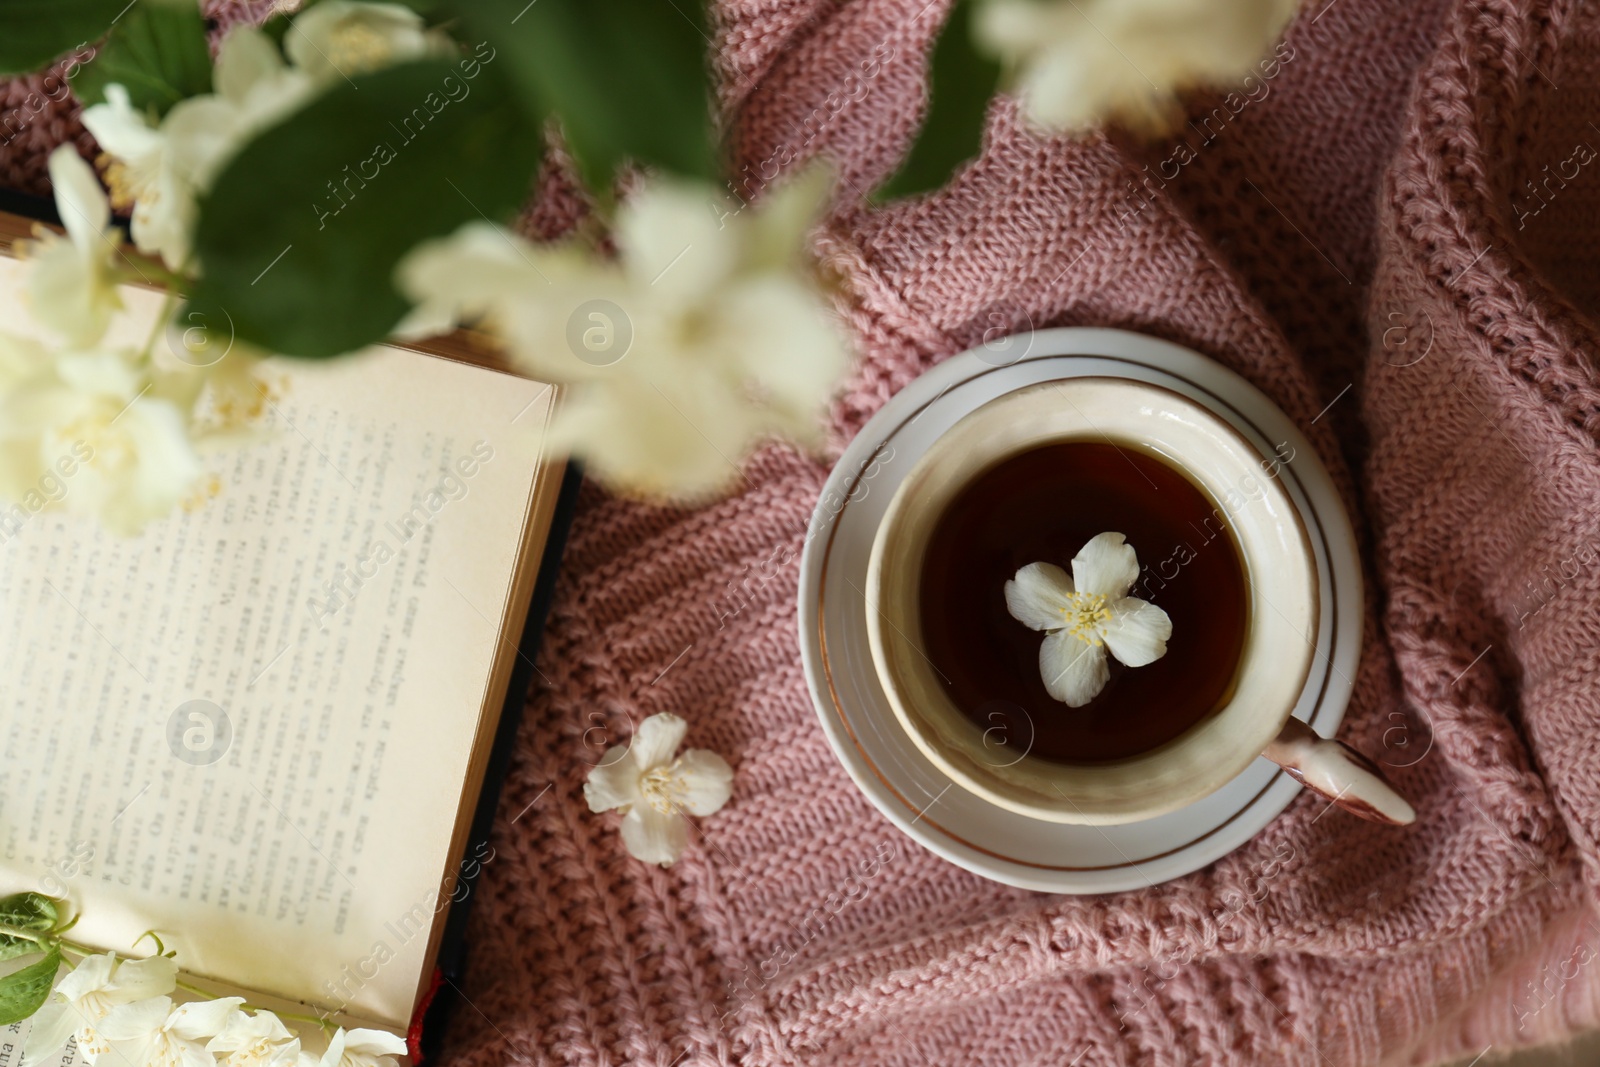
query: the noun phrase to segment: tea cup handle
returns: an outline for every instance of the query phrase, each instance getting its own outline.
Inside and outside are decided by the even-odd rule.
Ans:
[[[1374,762],[1345,743],[1319,737],[1310,726],[1298,719],[1290,718],[1276,739],[1264,750],[1263,755],[1277,764],[1299,782],[1349,812],[1365,819],[1390,825],[1408,825],[1416,819],[1414,809],[1391,785]]]

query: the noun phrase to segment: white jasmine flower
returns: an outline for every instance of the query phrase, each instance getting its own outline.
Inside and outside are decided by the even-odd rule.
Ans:
[[[400,4],[357,2],[353,0],[326,0],[295,17],[285,38],[285,50],[296,67],[323,83],[430,54],[447,54],[451,46],[448,37],[437,31],[429,31],[420,15]]]
[[[450,47],[446,36],[424,28],[421,17],[399,5],[327,0],[294,19],[284,45],[291,60],[286,63],[276,44],[256,27],[236,26],[222,42],[213,72],[214,92],[179,101],[156,127],[145,113],[132,107],[126,90],[118,84],[106,87],[107,102],[86,108],[82,120],[113,162],[106,172],[117,208],[132,209],[132,236],[141,251],[160,256],[171,270],[187,270],[199,199],[238,150],[261,130],[302,105],[321,87],[344,76]]]
[[[112,161],[105,172],[117,207],[125,212],[131,209],[131,229],[135,243],[143,253],[160,255],[172,269],[178,269],[186,259],[196,214],[195,191],[183,168],[173,163],[177,153],[169,150],[169,130],[151,128],[142,112],[134,109],[124,86],[112,83],[105,90],[107,101],[85,109],[82,120]]]
[[[206,1045],[207,1051],[219,1057],[222,1067],[298,1067],[301,1055],[301,1044],[273,1012],[258,1009],[252,1015],[239,1010],[229,1017],[217,1035]]]
[[[675,759],[674,755],[686,732],[687,724],[678,716],[664,712],[644,719],[628,745],[612,747],[590,772],[583,792],[592,811],[622,810],[625,814],[620,829],[628,853],[645,862],[669,866],[680,856],[687,842],[687,814],[702,816],[717,812],[730,797],[732,772],[725,760],[710,751],[691,749]]]
[[[720,488],[737,476],[737,464],[763,436],[782,435],[807,443],[817,440],[820,416],[848,360],[841,332],[802,264],[804,235],[818,216],[827,192],[827,175],[817,170],[753,207],[718,215],[723,196],[709,187],[666,181],[647,187],[620,208],[614,232],[619,255],[611,262],[574,245],[542,249],[487,223],[470,224],[448,239],[424,243],[400,265],[398,283],[420,305],[415,315],[422,320],[485,315],[519,366],[538,378],[573,385],[552,429],[558,445],[584,454],[594,472],[620,489],[651,497],[693,498]]]
[[[94,515],[113,532],[133,536],[148,522],[166,515],[189,492],[202,470],[188,435],[187,412],[162,395],[165,382],[153,379],[129,354],[111,350],[61,353],[0,398],[0,496],[15,500],[35,486],[43,472],[55,469],[66,456],[78,467],[59,506],[73,513]]]
[[[86,1064],[93,1064],[110,1049],[98,1026],[115,1007],[170,993],[176,986],[177,966],[172,959],[161,956],[138,960],[120,960],[113,954],[86,956],[56,987],[49,998],[34,1015],[24,1046],[24,1055],[29,1063],[49,1062],[70,1038],[75,1039],[80,1057]]]
[[[104,334],[113,315],[122,307],[113,263],[118,254],[118,236],[110,227],[110,206],[93,171],[69,144],[53,150],[48,165],[56,204],[66,230],[65,238],[41,228],[38,239],[24,244],[21,251],[31,262],[26,285],[33,317],[74,345],[94,344]]]
[[[320,1062],[321,1067],[397,1067],[396,1057],[407,1053],[407,1046],[402,1038],[384,1031],[369,1029],[355,1029],[347,1032],[341,1027],[332,1039]]]
[[[1136,553],[1120,533],[1104,532],[1091,539],[1072,560],[1072,575],[1049,563],[1033,563],[1022,568],[1003,588],[1010,615],[1030,628],[1047,633],[1040,649],[1040,672],[1050,695],[1072,707],[1084,706],[1100,693],[1108,679],[1107,650],[1128,667],[1144,666],[1164,656],[1172,628],[1170,618],[1160,607],[1127,595],[1140,573]]]
[[[1160,133],[1173,123],[1179,90],[1221,83],[1247,75],[1286,26],[1299,0],[988,0],[974,13],[977,42],[1012,68],[1027,117],[1052,130],[1080,132],[1107,119],[1118,120],[1143,133]]]
[[[99,1030],[109,1049],[108,1062],[146,1067],[208,1067],[216,1062],[206,1049],[207,1042],[218,1034],[244,1001],[239,997],[200,1000],[175,1006],[171,998],[163,995],[120,1005],[112,1009],[99,1023]]]
[[[144,113],[132,107],[124,87],[113,84],[106,89],[107,102],[84,109],[83,122],[113,161],[106,171],[114,201],[120,209],[132,208],[131,230],[135,244],[147,254],[160,255],[171,270],[187,269],[197,211],[197,200],[239,148],[257,132],[304,102],[315,88],[311,76],[287,66],[273,41],[254,27],[237,27],[223,40],[213,72],[214,93],[192,97],[176,104],[155,128]]]
[[[34,338],[0,331],[0,396],[38,374],[53,357],[53,348]]]

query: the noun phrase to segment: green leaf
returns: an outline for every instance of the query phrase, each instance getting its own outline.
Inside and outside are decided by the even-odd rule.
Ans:
[[[0,900],[0,925],[43,933],[53,931],[59,923],[60,917],[57,901],[37,893],[26,892],[12,895]],[[0,961],[42,950],[36,942],[16,936],[0,935]]]
[[[9,960],[24,955],[41,951],[41,947],[35,942],[19,938],[7,936],[0,936],[0,961]]]
[[[929,108],[921,130],[901,168],[876,192],[875,199],[884,200],[933,190],[945,184],[959,166],[979,153],[987,108],[1000,79],[1000,65],[977,50],[971,34],[973,0],[957,0],[935,45],[930,63]]]
[[[13,927],[46,932],[54,929],[60,918],[58,903],[53,899],[34,892],[25,892],[12,895],[0,900],[0,924]]]
[[[448,6],[461,22],[455,36],[472,46],[485,41],[532,115],[556,114],[586,180],[597,192],[608,192],[618,163],[628,158],[692,177],[715,179],[717,168],[710,117],[712,98],[703,0],[508,0],[454,0]]]
[[[448,234],[469,220],[509,221],[528,195],[539,158],[539,126],[512,103],[491,68],[473,60],[425,59],[391,67],[336,84],[304,108],[256,137],[231,161],[202,202],[195,240],[203,274],[188,310],[223,329],[230,322],[237,338],[283,354],[310,357],[337,355],[383,339],[410,307],[391,281],[396,263],[422,239]]]
[[[0,5],[0,75],[26,73],[44,66],[67,51],[96,40],[104,35],[127,5],[128,0],[4,0]]]
[[[196,0],[138,0],[113,26],[93,61],[86,66],[77,80],[76,91],[85,104],[101,101],[107,84],[120,83],[128,90],[133,107],[162,114],[182,99],[212,91],[212,67],[203,19]]]
[[[6,1026],[20,1021],[34,1014],[49,996],[62,960],[60,949],[52,947],[42,959],[0,979],[0,1026]]]

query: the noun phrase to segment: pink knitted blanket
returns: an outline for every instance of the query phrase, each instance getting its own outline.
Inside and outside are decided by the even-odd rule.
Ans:
[[[862,362],[835,414],[836,448],[896,389],[995,326],[1111,325],[1194,346],[1258,384],[1301,424],[1332,468],[1361,533],[1371,595],[1358,685],[1342,736],[1388,762],[1420,813],[1414,828],[1378,829],[1301,797],[1259,837],[1208,869],[1154,889],[1092,898],[1047,897],[985,882],[910,844],[857,793],[829,751],[807,696],[796,639],[796,550],[828,465],[776,447],[756,457],[733,498],[693,512],[650,508],[585,491],[533,695],[473,920],[474,966],[450,1044],[452,1062],[565,1064],[1346,1065],[1413,1063],[1537,1043],[1600,1024],[1600,926],[1594,889],[1600,873],[1600,461],[1596,458],[1600,203],[1600,9],[1564,0],[1309,0],[1267,77],[1195,100],[1188,129],[1154,145],[1040,139],[1020,129],[1011,105],[995,107],[982,158],[938,196],[872,210],[847,196],[818,249],[841,279]],[[895,168],[921,103],[924,52],[944,6],[919,0],[727,0],[718,33],[724,100],[746,178],[770,177],[819,154],[836,160],[849,187],[865,190]],[[588,813],[580,789],[600,737],[662,710],[690,721],[690,744],[723,753],[737,769],[732,801],[667,871],[628,859],[609,817]],[[37,184],[44,146],[79,132],[70,111],[48,112],[3,150],[0,182]],[[547,233],[568,215],[554,190],[530,221]],[[4,106],[22,108],[26,84],[10,85]]]

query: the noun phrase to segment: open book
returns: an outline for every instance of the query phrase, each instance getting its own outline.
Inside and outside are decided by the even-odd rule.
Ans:
[[[0,894],[30,890],[68,899],[82,917],[72,939],[118,954],[150,955],[154,929],[194,982],[271,1008],[297,1001],[304,1011],[404,1035],[430,982],[449,907],[493,853],[468,838],[563,473],[544,449],[555,389],[467,361],[464,343],[449,358],[391,346],[328,362],[273,360],[265,364],[273,389],[259,442],[212,455],[208,495],[130,540],[42,505],[74,490],[68,468],[40,472],[39,497],[0,510]],[[27,333],[17,260],[0,255],[0,328]],[[161,313],[162,293],[128,286],[124,297],[135,345]],[[31,222],[0,214],[0,239],[28,234]],[[26,1022],[0,1038],[19,1049]]]

